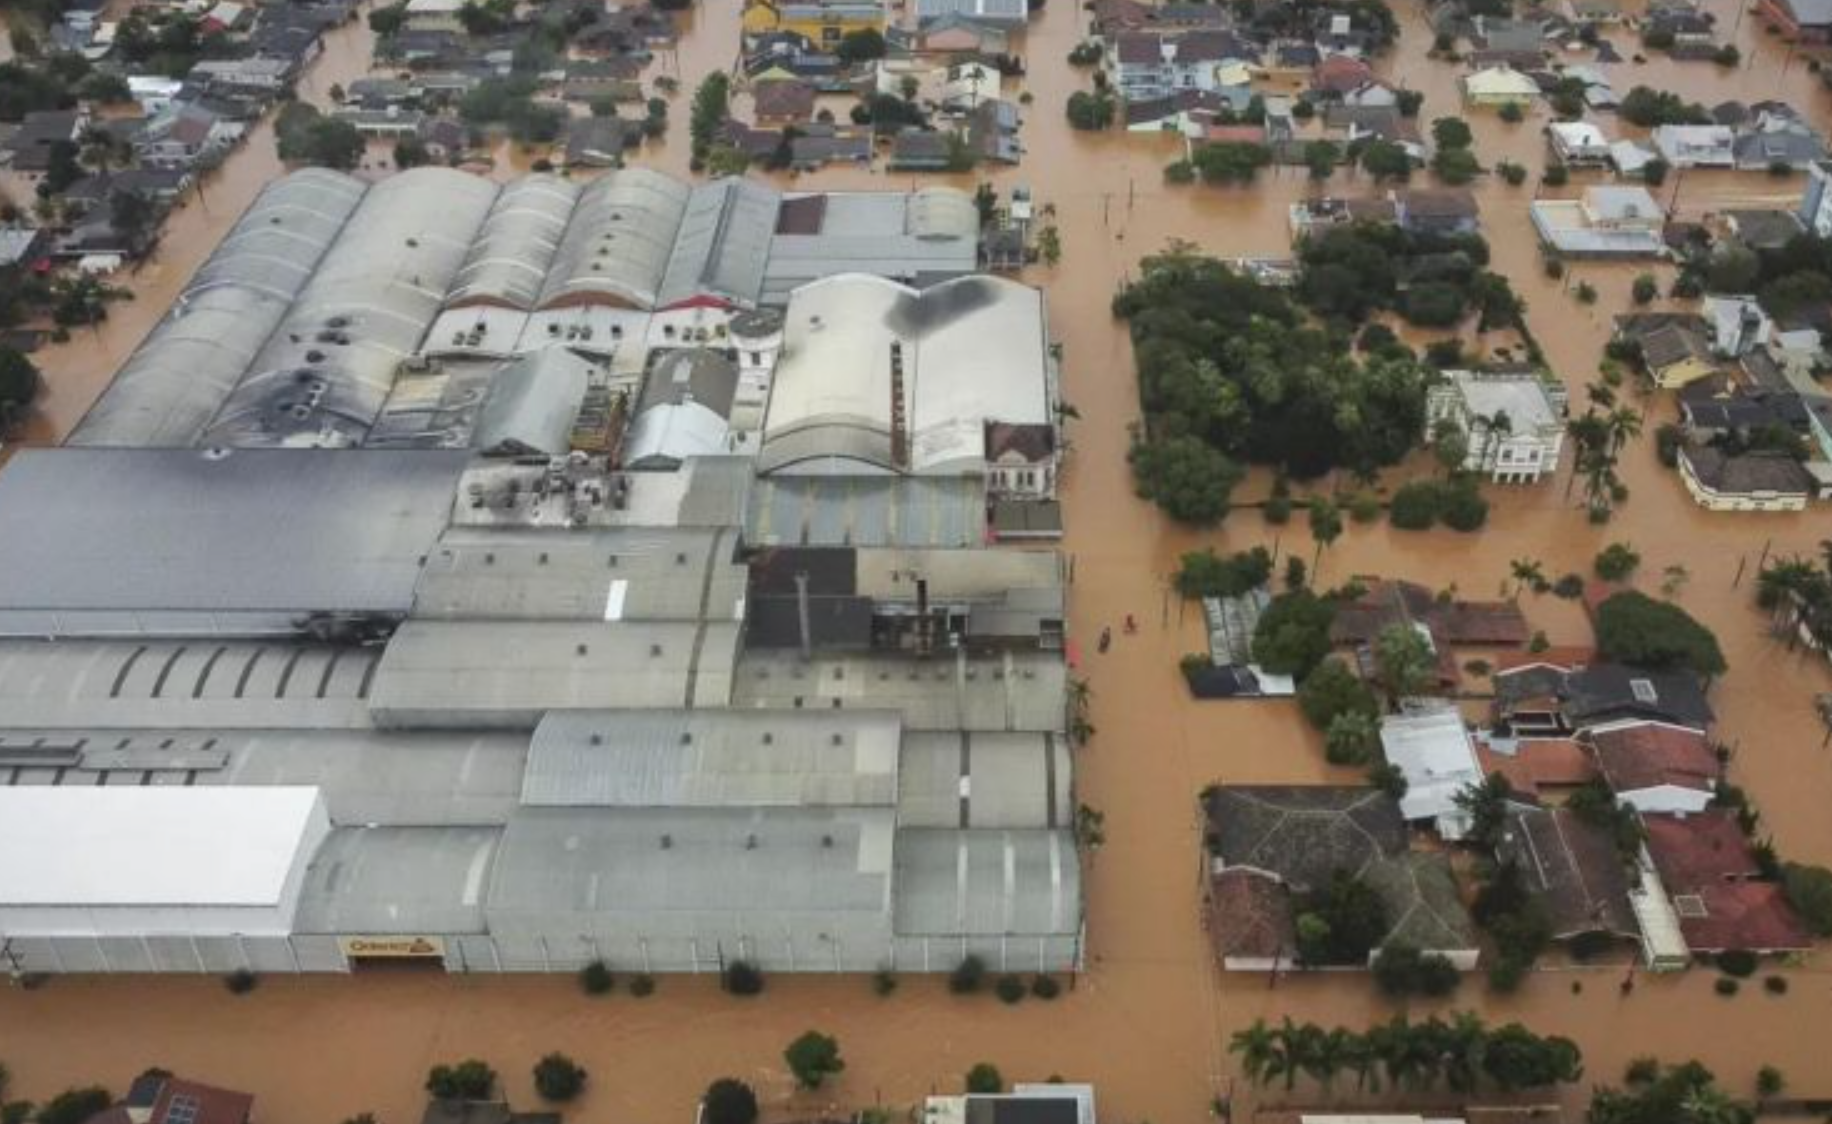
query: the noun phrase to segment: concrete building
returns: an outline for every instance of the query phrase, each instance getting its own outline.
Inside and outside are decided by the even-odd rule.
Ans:
[[[1666,253],[1663,238],[1665,212],[1644,188],[1629,186],[1595,186],[1587,188],[1581,200],[1535,200],[1531,206],[1531,218],[1543,244],[1558,255],[1576,258],[1654,258]]]
[[[1565,395],[1562,387],[1553,387],[1535,373],[1450,371],[1444,374],[1445,382],[1428,392],[1428,419],[1432,428],[1442,421],[1452,422],[1464,433],[1469,449],[1463,467],[1469,471],[1485,474],[1498,483],[1537,483],[1543,476],[1556,473],[1564,436]]]

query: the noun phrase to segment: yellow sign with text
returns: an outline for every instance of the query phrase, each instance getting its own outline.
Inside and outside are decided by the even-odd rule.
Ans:
[[[348,936],[339,938],[339,946],[345,956],[367,958],[443,958],[446,952],[443,938],[435,936],[407,935],[379,935],[375,936]]]

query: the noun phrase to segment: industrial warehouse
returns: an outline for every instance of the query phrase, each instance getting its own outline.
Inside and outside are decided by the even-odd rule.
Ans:
[[[329,172],[297,172],[265,190],[63,448],[20,451],[0,474],[0,515],[35,532],[0,540],[0,965],[14,972],[328,972],[414,961],[456,972],[572,971],[594,961],[642,972],[713,971],[740,959],[770,971],[950,971],[970,954],[1003,971],[1079,968],[1083,920],[1071,730],[1080,692],[1068,673],[1064,566],[1050,546],[993,545],[1001,519],[1048,537],[1060,447],[1055,362],[1038,293],[976,272],[977,215],[958,191],[791,197],[740,179],[690,187],[647,171],[621,171],[584,186],[538,175],[504,187],[438,168],[367,185]]]

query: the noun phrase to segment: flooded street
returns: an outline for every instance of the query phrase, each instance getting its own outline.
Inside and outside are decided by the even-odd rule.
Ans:
[[[1048,290],[1053,330],[1064,346],[1066,395],[1077,409],[1064,497],[1074,571],[1073,629],[1084,638],[1135,613],[1142,629],[1090,663],[1097,736],[1078,759],[1079,799],[1105,812],[1107,842],[1088,872],[1090,970],[1055,1004],[948,996],[942,981],[907,978],[894,996],[878,1000],[862,978],[773,978],[759,999],[728,999],[707,980],[664,978],[655,998],[585,999],[571,979],[390,975],[266,980],[251,997],[230,997],[216,979],[56,979],[39,992],[0,991],[0,1054],[14,1074],[14,1095],[41,1098],[66,1084],[102,1080],[117,1088],[151,1063],[255,1092],[263,1124],[329,1124],[362,1110],[395,1124],[417,1117],[426,1067],[475,1053],[499,1067],[517,1104],[533,1102],[527,1067],[549,1049],[569,1052],[593,1074],[579,1119],[654,1124],[686,1121],[709,1079],[734,1074],[756,1084],[773,1119],[873,1104],[908,1106],[932,1091],[954,1091],[973,1062],[994,1061],[1009,1080],[1092,1080],[1107,1120],[1164,1124],[1201,1119],[1234,1072],[1227,1036],[1262,1015],[1358,1026],[1393,1011],[1364,976],[1281,979],[1218,972],[1200,925],[1195,792],[1210,782],[1358,782],[1359,772],[1333,770],[1292,704],[1191,702],[1176,660],[1203,645],[1200,615],[1165,599],[1179,553],[1206,544],[1233,551],[1258,543],[1310,554],[1302,518],[1280,529],[1243,510],[1212,534],[1178,529],[1133,496],[1124,454],[1138,407],[1126,330],[1107,311],[1113,290],[1171,237],[1226,255],[1287,255],[1286,206],[1318,189],[1299,169],[1264,175],[1253,188],[1166,188],[1159,171],[1179,150],[1168,138],[1070,132],[1061,105],[1087,78],[1062,62],[1085,28],[1085,13],[1069,0],[1051,0],[1027,34],[1028,92],[1025,164],[990,176],[1003,187],[1025,183],[1057,211],[1065,259],[1026,278]],[[1652,432],[1674,409],[1660,397],[1621,469],[1633,495],[1608,527],[1593,527],[1564,496],[1564,482],[1489,492],[1495,508],[1480,534],[1410,533],[1352,523],[1323,559],[1325,580],[1384,574],[1491,597],[1517,557],[1540,559],[1548,576],[1589,572],[1592,555],[1611,540],[1639,549],[1644,587],[1675,563],[1691,573],[1678,600],[1718,633],[1731,668],[1713,692],[1724,739],[1738,746],[1731,779],[1748,789],[1783,857],[1832,865],[1832,763],[1811,697],[1832,687],[1827,668],[1770,640],[1737,569],[1761,554],[1812,553],[1832,529],[1823,507],[1802,515],[1710,515],[1695,506],[1654,453]],[[1793,970],[1789,995],[1714,996],[1710,971],[1642,981],[1627,1000],[1617,993],[1618,970],[1536,974],[1515,997],[1495,998],[1472,976],[1453,1004],[1578,1040],[1591,1077],[1613,1081],[1632,1056],[1703,1057],[1742,1095],[1763,1063],[1780,1066],[1797,1095],[1832,1097],[1823,1031],[1832,1015],[1832,983],[1824,956]],[[160,251],[106,325],[42,356],[52,386],[32,435],[50,441],[67,431],[241,208],[279,170],[265,125],[173,221]],[[1543,111],[1514,126],[1483,113],[1472,120],[1484,164],[1511,157],[1536,172],[1518,189],[1490,176],[1477,189],[1497,269],[1511,277],[1552,367],[1580,398],[1639,265],[1579,265],[1602,299],[1585,307],[1543,274],[1526,213],[1544,156]],[[1832,98],[1804,64],[1749,17],[1741,22],[1742,67],[1660,61],[1610,67],[1618,87],[1670,84],[1695,100],[1784,98],[1827,128]],[[734,61],[737,0],[708,0],[675,55],[663,54],[651,72],[680,74],[667,142],[646,147],[640,162],[685,173],[687,105],[697,76]],[[1458,112],[1455,66],[1423,59],[1431,38],[1415,0],[1397,0],[1405,37],[1384,71],[1427,94],[1422,120]],[[809,1027],[838,1035],[849,1067],[820,1097],[792,1094],[780,1050]],[[1796,197],[1800,177],[1684,176],[1682,208],[1689,215],[1734,201]],[[337,32],[305,91],[312,96],[362,73],[369,33],[359,23]],[[1554,644],[1589,642],[1588,626],[1569,603],[1528,596],[1523,607]],[[947,179],[847,170],[782,181],[811,188],[878,187]],[[1367,191],[1366,180],[1339,172],[1329,192]],[[1239,495],[1263,497],[1268,479],[1257,473]],[[1735,7],[1710,0],[1727,26]]]

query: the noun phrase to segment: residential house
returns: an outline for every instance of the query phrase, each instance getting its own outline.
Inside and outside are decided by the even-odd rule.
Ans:
[[[1809,951],[1814,944],[1777,882],[1761,880],[1761,864],[1732,812],[1715,809],[1688,816],[1652,815],[1641,818],[1646,837],[1644,859],[1670,903],[1688,948],[1698,957],[1734,950],[1772,955]]]
[[[1714,717],[1699,680],[1688,671],[1664,672],[1590,661],[1585,657],[1547,653],[1499,662],[1491,677],[1495,693],[1494,716],[1497,732],[1504,737],[1568,737],[1575,733],[1654,721],[1708,732]]]
[[[1002,75],[996,68],[980,62],[961,62],[947,66],[943,72],[935,101],[947,112],[971,112],[986,99],[996,99],[1001,92]]]
[[[1526,109],[1539,97],[1539,87],[1529,76],[1508,66],[1494,66],[1466,75],[1461,82],[1466,105],[1497,108],[1512,104]]]
[[[1310,89],[1327,98],[1342,98],[1361,90],[1374,82],[1372,68],[1363,60],[1346,54],[1324,56],[1312,71]]]
[[[1018,30],[1025,26],[1029,13],[1028,0],[916,0],[916,14],[919,27],[944,19],[964,19],[1006,31]]]
[[[199,30],[206,34],[233,34],[246,32],[251,29],[255,21],[255,11],[249,6],[229,0],[222,0],[205,12],[199,22]]]
[[[1721,212],[1724,224],[1731,236],[1748,248],[1759,252],[1778,251],[1790,242],[1806,232],[1796,212],[1778,209],[1732,208]]]
[[[803,123],[813,118],[817,93],[812,85],[798,80],[758,82],[752,87],[753,115],[756,124],[767,127]]]
[[[41,174],[49,169],[54,149],[61,144],[74,144],[87,126],[89,119],[85,110],[79,109],[32,111],[24,115],[18,128],[6,143],[11,156],[9,166],[13,172],[29,176]]]
[[[1678,394],[1681,425],[1687,437],[1698,444],[1741,444],[1766,431],[1784,430],[1803,438],[1811,437],[1812,413],[1808,398],[1792,390],[1770,390],[1762,387],[1746,388],[1722,376],[1692,384]]]
[[[999,99],[989,99],[981,102],[973,112],[968,125],[969,146],[980,160],[997,164],[1015,165],[1020,161],[1023,151],[1019,138],[1021,121],[1017,104]]]
[[[1435,684],[1447,692],[1461,681],[1455,649],[1465,647],[1515,648],[1526,643],[1530,630],[1517,604],[1506,601],[1465,601],[1450,597],[1440,598],[1418,583],[1382,580],[1371,583],[1358,600],[1338,605],[1329,632],[1333,646],[1353,648],[1357,662],[1367,671],[1372,671],[1371,647],[1383,630],[1392,627],[1423,629],[1437,660]]]
[[[987,421],[985,429],[985,452],[988,469],[988,492],[993,498],[1008,500],[1021,499],[1044,500],[1054,497],[1059,459],[1054,426]]]
[[[1558,162],[1571,167],[1607,165],[1611,154],[1610,141],[1597,126],[1589,122],[1576,121],[1572,122],[1553,122],[1546,130],[1549,149]]]
[[[1092,13],[1089,26],[1092,37],[1105,42],[1122,33],[1144,30],[1154,25],[1159,17],[1161,10],[1157,5],[1143,3],[1139,0],[1094,0],[1089,6]]]
[[[1194,89],[1180,90],[1161,98],[1127,101],[1124,108],[1126,128],[1134,132],[1177,132],[1186,137],[1201,136],[1207,126],[1216,122],[1226,113],[1243,110],[1251,97],[1250,87],[1231,87],[1223,90],[1207,91]]]
[[[1573,258],[1632,258],[1661,256],[1666,252],[1663,231],[1666,214],[1645,188],[1630,186],[1594,186],[1587,188],[1580,200],[1534,200],[1530,214],[1542,242],[1556,253]]]
[[[296,65],[289,60],[265,58],[245,58],[241,59],[206,59],[195,64],[188,75],[189,80],[213,91],[250,93],[262,96],[275,96],[290,86],[296,71]]]
[[[868,129],[857,129],[816,123],[808,125],[791,141],[791,166],[798,171],[811,171],[833,164],[852,164],[858,166],[869,166],[873,157],[872,135]]]
[[[1817,490],[1812,475],[1789,453],[1764,450],[1733,454],[1708,445],[1688,444],[1678,451],[1678,468],[1688,492],[1699,505],[1715,512],[1769,512],[1802,511]]]
[[[1446,371],[1443,382],[1429,391],[1427,407],[1431,429],[1441,420],[1453,421],[1464,433],[1468,448],[1464,470],[1487,475],[1496,483],[1534,483],[1557,471],[1565,430],[1566,397],[1561,383],[1556,388],[1535,372]]]
[[[1289,209],[1289,220],[1293,245],[1297,245],[1318,231],[1360,222],[1397,225],[1397,206],[1390,195],[1373,198],[1350,198],[1324,197],[1296,202]]]
[[[891,171],[924,171],[943,172],[951,169],[953,158],[952,135],[940,132],[923,130],[911,127],[900,131],[894,139],[888,166]]]
[[[1479,955],[1476,938],[1445,856],[1408,852],[1405,822],[1394,799],[1370,788],[1326,786],[1216,786],[1203,793],[1207,858],[1206,901],[1209,934],[1226,970],[1273,971],[1298,967],[1293,897],[1325,886],[1339,874],[1362,881],[1383,901],[1392,929],[1379,944],[1398,944],[1446,956],[1463,971],[1475,968]]]
[[[744,55],[743,70],[752,82],[786,79],[806,80],[823,93],[852,93],[850,68],[831,52],[818,50],[805,36],[787,32],[780,32],[757,37]]]
[[[455,164],[461,161],[470,148],[470,131],[468,126],[457,118],[439,116],[426,118],[422,121],[419,136],[431,162],[443,164]]]
[[[1370,81],[1340,95],[1342,103],[1347,106],[1393,108],[1397,110],[1399,102],[1399,93],[1391,86],[1381,81]]]
[[[1672,323],[1649,332],[1639,339],[1643,364],[1657,385],[1665,389],[1676,389],[1716,373],[1718,367],[1707,339],[1702,333],[1683,323]]]
[[[407,0],[404,27],[409,30],[462,33],[466,30],[460,16],[466,0]]]
[[[249,1124],[254,1098],[250,1095],[202,1084],[155,1069],[149,1069],[132,1082],[124,1099],[87,1120],[84,1124]]]
[[[640,142],[640,129],[616,117],[574,117],[568,124],[565,135],[565,163],[568,168],[609,168],[622,166],[624,152]]]
[[[634,103],[643,101],[640,64],[626,56],[606,59],[568,60],[561,85],[561,96],[566,101],[589,103],[607,98],[619,103]]]
[[[1756,15],[1767,25],[1779,28],[1784,37],[1793,42],[1816,44],[1832,42],[1832,0],[1757,0]]]
[[[1479,210],[1474,194],[1466,189],[1449,188],[1445,189],[1415,189],[1395,193],[1398,224],[1410,233],[1445,236],[1475,234],[1479,227]]]
[[[418,110],[397,107],[370,109],[358,106],[347,106],[333,110],[333,116],[352,125],[365,137],[396,141],[417,136],[426,116]]]
[[[1634,941],[1640,932],[1630,901],[1629,867],[1609,832],[1566,808],[1518,807],[1511,810],[1495,854],[1500,861],[1513,864],[1527,892],[1539,903],[1555,941],[1566,942],[1594,933]]]
[[[1612,24],[1620,22],[1623,16],[1621,4],[1621,0],[1567,0],[1566,9],[1571,21],[1581,24]]]
[[[196,166],[207,154],[224,150],[233,145],[245,131],[242,123],[228,120],[196,105],[188,105],[149,123],[134,144],[137,161],[143,167],[163,169],[188,169]]]
[[[886,24],[886,7],[881,0],[743,0],[742,27],[747,36],[784,31],[800,34],[823,49],[832,50],[849,32],[867,30],[884,32]]]
[[[1612,143],[1609,148],[1609,162],[1622,177],[1637,178],[1643,176],[1646,168],[1650,163],[1659,158],[1657,153],[1647,145],[1631,140],[1623,139]]]
[[[1323,126],[1326,133],[1346,147],[1367,139],[1377,139],[1399,145],[1414,162],[1423,163],[1427,154],[1415,120],[1404,117],[1393,107],[1365,107],[1326,103],[1323,109]]]
[[[1406,790],[1399,800],[1401,814],[1410,824],[1428,820],[1442,839],[1455,842],[1464,839],[1472,826],[1468,812],[1458,805],[1457,796],[1466,789],[1481,784],[1484,777],[1471,736],[1453,702],[1442,700],[1423,700],[1406,706],[1400,714],[1386,716],[1380,723],[1380,738],[1384,759],[1407,779]]]
[[[150,118],[158,117],[171,109],[184,85],[181,80],[159,75],[129,75],[127,79],[130,97],[139,105],[143,116]]]
[[[391,106],[404,105],[418,98],[418,91],[414,83],[403,79],[387,77],[365,77],[352,80],[344,90],[344,103],[379,109]]]
[[[1009,54],[1011,50],[1010,37],[1006,30],[959,15],[949,14],[925,22],[917,32],[914,41],[914,50],[919,53],[990,58]]]
[[[767,161],[774,156],[783,143],[784,131],[757,128],[732,118],[726,122],[721,133],[721,143],[742,153],[753,163]]]
[[[1182,89],[1214,90],[1238,83],[1238,69],[1225,64],[1257,62],[1259,52],[1250,44],[1228,31],[1193,31],[1174,35],[1156,32],[1133,32],[1116,35],[1108,46],[1105,65],[1114,88],[1128,101],[1158,99]]]
[[[1806,171],[1827,155],[1824,141],[1814,129],[1790,109],[1782,112],[1762,112],[1753,126],[1737,133],[1734,143],[1734,164],[1739,169],[1760,171],[1784,168],[1793,171]]]
[[[1651,140],[1663,158],[1674,168],[1712,167],[1719,168],[1735,167],[1735,131],[1727,126],[1711,125],[1662,125],[1652,131]]]
[[[1832,163],[1822,159],[1813,163],[1808,169],[1809,176],[1804,195],[1797,214],[1804,226],[1817,236],[1824,238],[1832,237],[1832,189]]]
[[[1656,813],[1691,814],[1705,810],[1715,796],[1723,765],[1705,735],[1696,729],[1651,721],[1614,726],[1585,736],[1600,774],[1618,800],[1643,814]]]
[[[1514,52],[1543,52],[1547,33],[1546,23],[1536,19],[1517,19],[1486,15],[1476,15],[1473,21],[1473,42],[1479,50]]]

